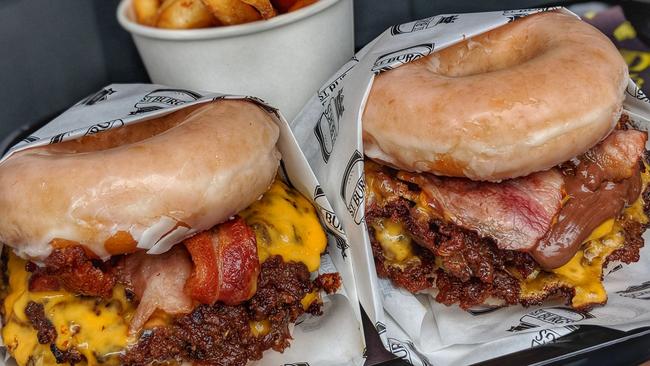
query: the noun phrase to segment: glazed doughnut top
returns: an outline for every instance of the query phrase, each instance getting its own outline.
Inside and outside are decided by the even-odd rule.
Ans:
[[[28,149],[16,153],[0,164],[0,242],[9,245],[21,256],[38,261],[45,259],[54,247],[64,246],[71,242],[82,245],[102,259],[140,249],[146,250],[151,254],[160,254],[190,235],[210,228],[227,220],[257,200],[269,188],[276,174],[280,158],[276,145],[280,129],[270,115],[249,101],[223,100],[186,108],[159,118],[134,124],[67,142]]]
[[[411,172],[427,172],[445,176],[466,177],[474,180],[497,181],[526,175],[551,168],[584,152],[606,137],[619,119],[628,78],[627,66],[617,50],[608,38],[590,25],[573,16],[557,12],[549,12],[529,16],[381,74],[375,78],[362,119],[364,148],[366,156],[383,164]]]

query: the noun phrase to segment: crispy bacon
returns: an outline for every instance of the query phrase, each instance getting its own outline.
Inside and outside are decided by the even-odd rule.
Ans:
[[[45,260],[45,267],[38,268],[34,265],[30,265],[32,274],[29,281],[29,291],[48,291],[57,290],[61,287],[76,294],[90,296],[109,297],[115,284],[116,280],[110,265],[93,260],[82,247],[78,245],[55,249]]]
[[[149,255],[142,251],[126,256],[118,266],[118,270],[121,282],[126,284],[140,302],[130,324],[130,332],[135,333],[144,325],[157,308],[169,314],[183,314],[191,312],[193,308],[193,301],[184,291],[184,287],[192,271],[192,262],[186,250],[181,246],[176,246],[167,252],[159,255]]]
[[[185,287],[187,293],[194,299],[205,304],[212,304],[219,300],[228,305],[235,305],[249,299],[255,294],[260,268],[258,258],[255,234],[246,224],[242,218],[237,217],[208,231],[200,233],[188,239],[184,243],[191,255],[194,263],[194,269]]]
[[[606,175],[602,179],[608,181],[619,181],[631,177],[634,172],[637,165],[638,161],[644,154],[647,137],[647,132],[635,130],[615,130],[601,143],[586,153],[585,157],[589,160],[596,163]]]

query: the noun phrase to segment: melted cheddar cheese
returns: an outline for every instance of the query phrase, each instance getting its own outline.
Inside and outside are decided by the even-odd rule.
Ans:
[[[320,267],[320,257],[327,244],[326,237],[313,205],[297,191],[290,188],[277,178],[269,190],[256,202],[240,213],[248,225],[252,227],[256,235],[260,263],[264,262],[269,256],[279,255],[287,262],[303,262],[311,273]]]
[[[48,344],[39,344],[37,340],[37,332],[25,314],[25,308],[30,301],[43,304],[46,316],[57,331],[56,346],[63,351],[73,346],[85,357],[89,365],[119,365],[119,354],[128,344],[128,325],[134,310],[131,302],[126,299],[124,288],[118,285],[114,288],[112,298],[105,300],[77,296],[65,291],[31,292],[27,290],[30,273],[25,271],[25,261],[10,253],[7,268],[9,279],[7,294],[4,303],[5,324],[2,330],[2,337],[9,351],[19,365],[52,365],[57,364]]]
[[[582,247],[569,262],[558,268],[548,271],[538,271],[521,282],[521,297],[532,299],[540,297],[550,289],[564,286],[575,289],[575,294],[572,300],[572,307],[580,308],[595,304],[604,303],[607,299],[607,294],[602,282],[603,266],[608,256],[625,245],[625,238],[621,220],[628,220],[646,224],[648,219],[643,210],[644,202],[640,196],[635,202],[624,210],[621,219],[609,219],[596,228],[585,241]],[[646,166],[646,171],[641,173],[642,185],[643,192],[650,181],[650,169]]]
[[[406,234],[406,231],[402,224],[392,219],[383,218],[374,221],[372,224],[375,238],[382,248],[385,261],[387,264],[400,267],[408,264],[414,261],[419,261],[419,258],[414,254],[414,250],[412,240],[410,236]]]

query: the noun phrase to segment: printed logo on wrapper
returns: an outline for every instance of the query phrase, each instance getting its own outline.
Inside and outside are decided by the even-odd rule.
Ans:
[[[474,316],[477,316],[491,313],[495,311],[503,308],[503,306],[495,305],[483,305],[475,307],[468,309],[467,308],[467,312]]]
[[[503,15],[508,19],[508,22],[512,22],[520,18],[522,18],[535,13],[551,11],[556,10],[561,8],[559,7],[542,7],[544,8],[527,9],[511,10],[507,10],[503,11]]]
[[[609,269],[606,275],[607,276],[622,269],[623,268],[622,264],[618,264],[613,267],[614,268]]]
[[[39,140],[39,137],[31,135],[22,140],[21,143],[31,143],[35,141]]]
[[[133,106],[137,109],[129,114],[133,115],[150,112],[170,107],[178,106],[186,103],[193,102],[203,97],[196,92],[183,89],[156,89],[147,94]]]
[[[122,119],[117,119],[115,120],[109,121],[95,124],[95,125],[89,127],[84,135],[87,136],[91,135],[111,129],[121,127],[125,124],[124,123]]]
[[[390,70],[404,64],[411,62],[428,55],[434,51],[434,43],[427,43],[401,49],[381,56],[376,60],[371,70],[372,72],[377,73]]]
[[[343,67],[347,67],[344,71],[339,74],[335,79],[318,91],[318,97],[320,102],[324,105],[324,103],[338,87],[343,79],[347,76],[350,71],[355,67],[359,60],[355,56]]]
[[[343,89],[340,89],[336,95],[330,99],[328,104],[325,107],[318,122],[314,128],[314,132],[321,148],[321,152],[324,162],[327,163],[333,150],[334,145],[339,131],[339,123],[344,111],[343,99],[344,99]]]
[[[537,309],[521,317],[519,325],[510,327],[507,331],[510,332],[517,332],[539,327],[558,326],[562,326],[578,322],[585,319],[590,319],[595,317],[590,313],[581,311],[566,307],[553,307],[549,308]]]
[[[629,298],[646,300],[650,300],[650,281],[646,281],[642,283],[643,284],[628,287],[626,290],[616,292],[618,295]]]
[[[377,322],[375,325],[375,327],[379,335],[386,333],[386,326],[385,324],[381,322]]]
[[[358,225],[363,221],[362,206],[364,201],[365,189],[365,182],[362,168],[363,160],[363,155],[356,149],[350,158],[346,167],[341,184],[341,188],[340,193],[341,197],[346,204],[348,212],[353,218],[355,223]]]
[[[433,364],[428,361],[426,357],[417,351],[413,342],[409,341],[403,341],[393,338],[388,337],[389,347],[389,351],[396,356],[412,365],[418,364],[424,366],[433,366]]]
[[[427,18],[413,22],[397,25],[391,27],[391,35],[395,36],[401,34],[411,33],[428,29],[440,24],[448,24],[455,23],[459,16],[460,15],[454,14],[449,15],[445,15]]]
[[[633,83],[629,83],[625,90],[626,94],[627,94],[636,99],[645,102],[650,102],[650,99],[645,95],[641,89],[634,84]]]
[[[346,250],[350,247],[344,238],[344,234],[342,226],[335,213],[325,208],[326,198],[325,194],[320,185],[317,185],[314,194],[314,202],[317,206],[326,225],[326,230],[329,235],[334,238],[337,247],[340,251],[343,259],[347,258]]]
[[[563,328],[555,329],[543,329],[538,332],[534,337],[531,342],[531,348],[542,345],[551,343],[555,343],[557,339],[578,329],[578,327],[569,325]]]
[[[78,104],[89,106],[93,105],[100,102],[107,100],[109,96],[117,92],[112,88],[102,88],[101,90],[87,97],[80,102]]]
[[[289,363],[282,365],[285,366],[310,366],[309,363],[305,362],[297,362],[295,363]]]

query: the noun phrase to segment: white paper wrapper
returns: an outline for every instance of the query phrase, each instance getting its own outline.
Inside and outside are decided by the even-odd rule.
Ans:
[[[323,315],[319,317],[307,316],[299,320],[293,331],[293,340],[290,347],[283,353],[266,351],[262,360],[250,364],[257,365],[361,365],[364,361],[363,355],[365,344],[362,332],[361,319],[351,261],[348,251],[348,245],[339,222],[300,149],[286,121],[277,110],[254,97],[226,95],[169,88],[164,86],[147,84],[112,84],[76,104],[61,115],[15,146],[3,157],[2,161],[17,151],[43,145],[65,141],[161,116],[186,107],[219,99],[248,99],[263,107],[281,127],[278,147],[282,155],[281,171],[286,180],[315,204],[328,233],[328,254],[322,255],[320,273],[340,272],[344,285],[337,294],[323,296],[324,306]]]
[[[573,331],[579,323],[615,326],[650,321],[650,249],[644,248],[640,262],[632,265],[610,268],[606,280],[609,299],[607,306],[588,312],[577,312],[559,303],[548,302],[544,306],[524,308],[520,306],[471,312],[462,311],[456,306],[449,307],[436,303],[431,296],[422,294],[415,296],[405,290],[397,288],[389,281],[377,278],[364,217],[364,188],[361,119],[367,97],[376,73],[394,68],[466,39],[504,25],[520,17],[543,11],[567,11],[563,7],[482,13],[441,15],[391,27],[355,55],[310,101],[291,124],[294,133],[340,219],[350,242],[360,300],[390,351],[417,365],[442,364],[465,364],[487,359],[547,342]],[[650,125],[650,102],[630,80],[624,108],[640,129],[647,130]]]

